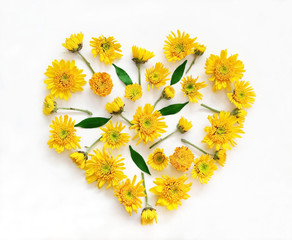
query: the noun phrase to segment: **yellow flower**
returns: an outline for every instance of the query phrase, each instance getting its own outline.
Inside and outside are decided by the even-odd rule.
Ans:
[[[210,116],[208,116],[208,119],[212,126],[210,127],[205,127],[205,131],[207,134],[202,141],[203,142],[208,144],[210,149],[211,148],[215,146],[216,146],[216,150],[219,150],[222,146],[223,150],[230,149],[236,145],[235,138],[240,138],[240,134],[244,133],[242,130],[242,125],[234,125],[237,121],[236,117],[230,115],[230,112],[226,112],[222,111],[218,114],[214,114]]]
[[[194,161],[194,166],[192,170],[192,176],[193,178],[198,180],[202,183],[207,183],[207,180],[208,182],[216,169],[217,171],[217,167],[215,163],[215,162],[209,154],[204,154],[206,155],[202,155]]]
[[[114,149],[115,148],[119,149],[122,146],[126,145],[126,143],[128,143],[130,139],[130,135],[127,133],[122,133],[122,131],[125,127],[122,123],[117,121],[115,127],[113,124],[111,120],[110,121],[105,127],[101,127],[100,129],[105,132],[101,134],[102,136],[101,141],[104,142],[105,142],[105,147]]]
[[[113,102],[109,102],[105,105],[105,109],[111,114],[119,114],[123,112],[124,104],[121,98],[120,97],[116,97],[118,98],[115,98]]]
[[[198,56],[204,55],[202,54],[205,52],[206,48],[207,47],[203,45],[196,42],[195,45],[194,50],[194,54]]]
[[[164,154],[164,149],[156,148],[153,153],[150,154],[148,158],[147,164],[149,164],[152,168],[156,170],[161,171],[166,168],[169,162],[169,161],[168,157]]]
[[[43,112],[45,115],[49,115],[57,111],[57,104],[53,96],[51,95],[47,95],[49,96],[46,96],[44,101],[43,104]]]
[[[141,85],[140,85],[136,83],[132,84],[130,84],[126,86],[125,91],[125,97],[130,100],[134,102],[135,101],[141,98],[142,96],[142,89]]]
[[[198,76],[195,80],[192,76],[186,76],[188,77],[184,77],[181,83],[183,94],[184,92],[184,96],[188,96],[190,101],[193,103],[197,103],[199,101],[197,100],[202,100],[203,95],[199,92],[199,90],[207,86],[204,82],[197,82],[198,78]]]
[[[236,81],[234,85],[235,89],[234,89],[233,93],[227,93],[228,97],[233,104],[239,109],[242,109],[243,107],[247,108],[251,107],[251,104],[253,104],[255,100],[256,95],[252,87],[250,85],[249,87],[249,82],[241,81]]]
[[[84,79],[86,75],[82,74],[83,70],[79,70],[75,65],[75,60],[66,62],[63,60],[60,61],[54,60],[51,67],[49,65],[45,74],[48,78],[43,82],[47,85],[47,89],[51,90],[51,95],[57,98],[58,97],[62,99],[68,100],[69,97],[71,97],[71,91],[72,93],[83,90],[82,86],[83,86],[87,83]]]
[[[221,57],[211,54],[210,56],[207,60],[205,66],[207,76],[208,75],[212,75],[209,79],[210,81],[214,81],[213,91],[219,90],[227,88],[229,91],[231,88],[231,82],[237,81],[238,80],[243,77],[243,72],[245,72],[244,68],[244,64],[239,60],[237,60],[238,54],[232,55],[228,58],[227,57],[227,50],[222,50],[220,56]]]
[[[94,73],[92,77],[89,81],[90,86],[93,91],[96,95],[104,97],[105,96],[109,95],[111,92],[113,87],[113,83],[111,78],[110,75],[105,72],[100,72],[98,73]]]
[[[133,59],[132,60],[137,64],[143,64],[147,62],[147,61],[155,56],[154,53],[142,48],[138,48],[137,46],[132,46]]]
[[[188,55],[194,52],[195,42],[196,38],[190,38],[190,34],[185,34],[185,32],[181,33],[178,29],[177,31],[177,35],[179,36],[176,36],[174,32],[170,32],[172,33],[166,38],[169,39],[165,41],[164,50],[165,55],[168,61],[172,61],[175,62],[180,60],[184,58]]]
[[[86,165],[86,162],[88,158],[87,153],[86,153],[82,151],[79,151],[75,152],[69,155],[73,162],[77,164],[76,165],[81,169],[84,169]]]
[[[226,159],[226,150],[222,149],[215,151],[214,157],[213,158],[219,165],[223,167],[225,165]]]
[[[106,64],[112,64],[112,63],[115,59],[119,59],[123,56],[120,54],[121,50],[121,46],[112,36],[107,38],[102,35],[98,38],[92,38],[92,41],[90,41],[90,46],[94,48],[91,51],[94,57],[98,56],[99,54],[100,61],[105,63]]]
[[[166,81],[170,80],[170,78],[167,78],[170,73],[169,69],[165,67],[164,66],[161,62],[157,62],[152,68],[148,69],[146,69],[146,75],[145,73],[146,80],[149,84],[148,85],[148,91],[152,83],[152,89],[154,86],[158,89],[162,86],[166,84]]]
[[[84,36],[82,32],[81,32],[77,34],[71,34],[70,38],[66,38],[65,43],[62,44],[66,49],[74,53],[75,52],[80,51],[82,48],[83,42],[83,38]]]
[[[164,118],[159,111],[155,110],[151,104],[146,104],[143,109],[141,106],[137,109],[132,121],[130,122],[133,124],[130,128],[130,129],[134,129],[136,134],[133,139],[135,139],[139,136],[139,139],[137,143],[138,145],[142,140],[145,145],[149,140],[151,142],[160,137],[162,133],[167,132],[163,129],[168,127],[167,126],[164,121],[162,121]]]
[[[107,184],[106,190],[112,186],[114,187],[118,185],[120,181],[126,177],[123,172],[125,168],[123,162],[124,158],[121,158],[121,154],[114,158],[110,152],[108,152],[103,148],[102,152],[98,149],[94,150],[94,155],[90,153],[90,159],[86,163],[86,178],[89,183],[97,181],[96,186],[101,189],[106,182]]]
[[[123,183],[118,185],[115,189],[115,196],[117,197],[121,204],[123,204],[127,212],[128,212],[130,216],[133,210],[137,213],[137,209],[142,207],[141,206],[142,202],[140,198],[141,197],[145,197],[144,189],[145,189],[142,184],[144,180],[142,180],[135,185],[135,182],[137,178],[136,174],[132,181],[128,179],[124,182]]]
[[[179,171],[186,171],[190,168],[192,163],[194,160],[194,156],[192,152],[188,147],[184,146],[180,147],[177,147],[172,155],[169,157],[171,165],[177,169]]]
[[[157,214],[156,209],[155,209],[151,207],[147,207],[143,209],[141,215],[141,223],[142,225],[153,224],[154,219],[157,224]]]
[[[157,195],[158,195],[158,199],[156,203],[156,205],[167,206],[165,207],[169,210],[177,209],[177,206],[182,204],[180,200],[183,199],[187,200],[186,199],[190,197],[187,193],[191,188],[192,183],[185,184],[184,182],[188,179],[186,175],[184,175],[176,179],[173,176],[172,178],[168,176],[162,176],[162,178],[156,178],[153,182],[158,186],[152,187],[149,191]]]
[[[50,148],[53,148],[59,153],[63,152],[65,148],[69,150],[69,149],[74,148],[72,149],[80,148],[79,141],[80,143],[80,137],[76,136],[76,129],[74,128],[75,122],[76,121],[72,121],[72,118],[69,118],[67,114],[64,117],[64,122],[63,120],[63,116],[57,117],[53,120],[51,125],[49,126],[53,129],[51,130],[50,131],[51,135],[50,136],[50,140],[47,142]]]
[[[245,110],[236,108],[231,112],[231,115],[235,116],[237,120],[237,123],[241,125],[243,125],[244,121],[245,121],[245,117],[247,114],[247,112]]]
[[[168,86],[166,87],[165,87],[162,93],[163,98],[167,99],[168,100],[172,99],[175,95],[175,91],[173,87],[172,86]]]
[[[177,129],[182,133],[184,133],[188,131],[192,128],[192,123],[183,117],[181,117],[177,126]]]

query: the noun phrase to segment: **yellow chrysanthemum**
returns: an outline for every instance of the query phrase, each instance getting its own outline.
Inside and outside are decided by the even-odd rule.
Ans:
[[[208,116],[208,119],[212,126],[210,127],[205,127],[205,131],[207,134],[202,141],[203,142],[208,144],[210,149],[211,148],[215,146],[216,146],[216,150],[219,150],[222,146],[223,150],[230,149],[236,145],[235,138],[241,138],[240,134],[244,133],[242,130],[242,125],[236,125],[237,120],[235,116],[230,115],[230,112],[221,111],[219,114],[214,114],[210,116]]]
[[[166,81],[170,80],[170,78],[167,78],[170,73],[169,69],[165,67],[164,66],[161,62],[159,62],[155,64],[156,65],[150,68],[151,69],[146,69],[146,75],[145,73],[146,80],[149,84],[148,85],[148,89],[149,91],[151,84],[153,89],[154,85],[157,89],[162,86],[166,84]]]
[[[198,77],[194,79],[192,76],[186,76],[188,77],[184,77],[181,83],[183,94],[184,92],[184,96],[188,96],[190,101],[193,103],[197,103],[199,101],[197,100],[202,100],[203,95],[199,92],[199,90],[207,86],[204,82],[197,82],[198,78]]]
[[[108,152],[103,148],[102,152],[98,149],[94,150],[94,155],[90,153],[90,159],[86,163],[86,178],[89,183],[97,181],[96,186],[101,189],[106,182],[107,184],[106,190],[112,186],[114,187],[118,185],[120,181],[126,177],[123,172],[125,168],[123,162],[124,158],[121,158],[121,154],[114,158],[110,152]]]
[[[193,178],[198,180],[202,183],[206,183],[205,184],[209,181],[215,170],[217,170],[217,166],[216,166],[215,162],[209,154],[204,154],[206,155],[202,155],[194,161],[194,166],[192,170],[192,176]]]
[[[94,48],[91,51],[94,57],[99,56],[100,61],[105,63],[106,64],[112,64],[112,62],[116,59],[120,59],[122,56],[121,51],[121,46],[112,36],[107,38],[102,35],[98,38],[92,38],[92,41],[90,41],[90,46]]]
[[[57,111],[57,104],[53,96],[51,95],[47,95],[49,96],[46,96],[44,101],[43,104],[43,112],[45,115],[49,115]]]
[[[72,160],[80,169],[84,169],[86,165],[86,162],[88,158],[87,153],[86,153],[82,151],[78,151],[76,152],[75,152],[69,155],[69,156]]]
[[[135,101],[141,98],[142,96],[142,89],[141,85],[140,85],[136,83],[132,84],[130,84],[126,86],[125,91],[125,97],[130,100],[134,102]]]
[[[104,145],[106,148],[110,148],[114,149],[115,148],[119,149],[122,146],[126,145],[126,143],[128,143],[130,139],[130,135],[127,133],[122,133],[122,130],[126,127],[122,123],[117,121],[115,127],[113,124],[111,120],[110,121],[105,127],[101,127],[100,129],[105,132],[101,134],[102,136],[101,141],[105,143]]]
[[[138,48],[137,46],[132,46],[132,50],[133,58],[132,60],[137,64],[143,64],[155,56],[154,53],[142,48]]]
[[[142,140],[145,145],[149,140],[151,142],[160,137],[162,133],[167,132],[163,129],[168,127],[167,126],[164,121],[162,121],[164,118],[159,111],[155,110],[153,113],[154,107],[150,104],[146,104],[143,109],[141,106],[137,109],[132,121],[130,122],[133,124],[130,128],[130,129],[134,129],[136,134],[133,139],[135,139],[139,136],[139,139],[137,143],[138,145]]]
[[[113,87],[113,83],[110,75],[105,72],[97,72],[99,73],[94,73],[92,77],[89,81],[90,86],[93,91],[96,95],[104,97],[105,96],[109,95],[111,92]]]
[[[203,55],[206,49],[206,46],[203,45],[196,42],[194,48],[194,54],[198,56],[199,56]]]
[[[241,125],[243,125],[244,121],[245,121],[245,117],[247,114],[247,112],[245,110],[236,108],[231,112],[231,115],[235,116],[237,120],[237,123]]]
[[[72,52],[76,52],[81,50],[82,49],[83,41],[84,34],[81,32],[77,34],[71,34],[70,38],[66,38],[65,43],[62,44],[66,49]]]
[[[141,215],[141,223],[142,225],[153,224],[154,221],[154,219],[157,224],[157,214],[156,209],[155,209],[151,207],[147,207],[143,209]]]
[[[168,157],[164,154],[164,149],[156,148],[153,153],[150,154],[148,158],[147,164],[149,164],[152,168],[156,170],[161,171],[166,168],[169,162],[169,161]]]
[[[72,121],[72,118],[69,118],[67,114],[64,117],[64,122],[63,120],[63,116],[57,117],[56,116],[54,121],[53,119],[51,126],[52,130],[50,130],[51,135],[50,136],[50,140],[47,142],[50,148],[53,148],[59,153],[63,152],[65,148],[69,150],[69,149],[74,148],[72,149],[80,148],[79,141],[80,143],[80,137],[76,136],[76,129],[74,128],[75,122],[76,121]]]
[[[188,131],[192,128],[192,123],[183,117],[181,117],[178,124],[177,125],[177,129],[182,133],[184,133]]]
[[[228,97],[233,104],[239,109],[242,109],[243,107],[247,108],[251,107],[251,104],[253,104],[255,100],[256,95],[252,87],[250,86],[248,81],[237,81],[236,83],[235,81],[234,88],[235,86],[233,93],[227,93]]]
[[[168,176],[162,176],[162,178],[156,178],[153,182],[158,186],[152,187],[149,191],[157,195],[158,195],[158,199],[155,205],[159,205],[164,206],[169,210],[177,209],[177,206],[182,204],[180,200],[183,199],[185,200],[190,197],[187,193],[191,188],[192,183],[185,184],[184,182],[188,179],[186,175],[184,175],[176,179],[173,176],[172,178]]]
[[[178,29],[177,31],[177,35],[179,36],[176,36],[174,32],[170,32],[172,33],[166,37],[169,39],[164,42],[167,44],[165,44],[163,49],[165,50],[164,52],[167,59],[167,60],[171,62],[171,61],[175,62],[180,60],[184,58],[188,55],[194,53],[195,42],[196,38],[190,38],[190,34],[185,34],[185,32],[181,33]]]
[[[172,99],[175,95],[175,91],[173,87],[172,86],[168,86],[164,88],[162,94],[163,98],[164,98],[168,100]]]
[[[171,165],[177,169],[179,171],[187,171],[191,166],[194,160],[194,155],[191,150],[187,147],[185,146],[181,146],[183,147],[177,147],[172,155],[169,157]]]
[[[232,55],[231,56],[227,58],[227,50],[222,50],[220,56],[220,57],[216,55],[211,54],[209,58],[206,61],[205,67],[207,76],[208,75],[212,75],[209,79],[210,81],[214,81],[213,91],[219,90],[227,88],[229,91],[231,88],[231,82],[237,81],[243,77],[243,72],[245,72],[244,68],[244,64],[239,60],[237,60],[238,54]]]
[[[226,159],[226,150],[222,149],[215,151],[213,159],[221,166],[223,167],[225,165]]]
[[[120,97],[116,97],[118,98],[115,98],[113,102],[109,102],[105,105],[105,109],[111,114],[119,114],[123,112],[124,104],[121,98]]]
[[[123,204],[127,212],[128,212],[130,216],[133,210],[137,213],[137,209],[142,207],[141,206],[142,202],[140,198],[141,197],[145,197],[144,189],[145,189],[142,184],[144,180],[142,180],[135,185],[136,180],[138,176],[135,175],[132,181],[128,179],[124,182],[123,183],[118,185],[115,189],[115,196],[117,197],[121,204]]]
[[[71,91],[72,93],[83,90],[82,86],[83,86],[87,83],[84,79],[86,75],[82,74],[83,70],[79,70],[75,65],[75,61],[69,61],[65,62],[64,60],[59,61],[55,60],[52,62],[52,66],[48,66],[47,70],[45,74],[48,78],[43,82],[47,85],[47,89],[51,90],[51,95],[57,98],[58,97],[62,99],[68,100],[69,97],[71,97]]]

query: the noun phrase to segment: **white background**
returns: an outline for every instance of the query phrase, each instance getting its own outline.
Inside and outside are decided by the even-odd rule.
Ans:
[[[291,1],[200,1],[56,1],[2,1],[0,11],[0,92],[1,108],[0,147],[0,239],[195,239],[292,239],[292,160],[291,156],[292,76],[291,60],[292,52],[292,34]],[[213,93],[204,71],[205,60],[211,53],[219,54],[221,49],[227,48],[229,54],[238,53],[246,68],[244,79],[250,81],[257,94],[256,102],[248,112],[244,129],[245,133],[236,147],[229,152],[226,166],[218,170],[207,185],[202,185],[194,180],[189,199],[174,212],[158,206],[158,225],[140,226],[140,213],[129,216],[110,190],[98,189],[92,184],[87,184],[83,172],[76,167],[68,157],[69,151],[59,154],[48,148],[49,125],[54,116],[43,116],[41,103],[48,92],[44,83],[46,67],[55,59],[76,59],[77,66],[85,70],[87,82],[91,75],[86,65],[75,55],[67,52],[61,45],[70,34],[82,31],[85,35],[83,53],[89,60],[96,71],[105,71],[111,74],[114,82],[114,88],[111,94],[105,98],[94,96],[87,84],[84,91],[73,95],[68,102],[58,100],[58,105],[81,107],[92,110],[95,116],[108,116],[104,109],[105,103],[123,95],[124,87],[115,74],[113,67],[104,65],[92,57],[89,40],[100,35],[113,36],[122,44],[123,58],[115,63],[127,70],[133,80],[137,80],[136,68],[131,61],[131,47],[135,44],[155,52],[156,56],[144,65],[142,72],[160,60],[172,70],[182,62],[168,64],[162,51],[167,34],[178,29],[188,32],[200,42],[207,46],[207,51],[196,63],[190,73],[209,84],[202,92],[204,96],[203,102],[219,109],[231,110],[232,106],[228,101],[224,92]],[[182,114],[195,125],[184,137],[205,148],[201,141],[204,136],[204,126],[208,125],[207,116],[211,113],[196,104],[189,104],[180,114],[165,118],[171,132]],[[143,84],[144,98],[133,104],[126,99],[126,116],[131,117],[137,107],[148,102],[152,103],[159,97],[160,89],[148,92],[144,80]],[[90,145],[101,133],[98,129],[86,130],[78,129],[78,135],[82,137],[81,146]],[[129,157],[128,148],[124,147],[120,152],[125,157],[126,173],[130,178],[140,173]],[[181,135],[177,134],[160,146],[170,156],[176,146],[181,146]],[[158,109],[169,103],[186,101],[177,83],[176,88],[176,98],[168,102],[160,102]],[[150,152],[143,144],[137,146],[132,142],[133,147],[146,158]],[[146,178],[147,188],[153,187],[153,178],[162,174],[152,170],[152,176]],[[179,173],[170,166],[161,173],[179,177]],[[79,121],[88,116],[71,112],[70,116]],[[150,194],[150,200],[154,205],[156,197]],[[192,149],[196,157],[201,154]],[[96,146],[102,148],[101,143]]]

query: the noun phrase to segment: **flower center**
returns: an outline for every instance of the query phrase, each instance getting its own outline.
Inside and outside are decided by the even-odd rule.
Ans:
[[[240,91],[238,95],[239,95],[240,98],[244,98],[245,97],[245,93],[242,91]]]
[[[180,44],[177,44],[175,48],[178,53],[184,52],[185,51],[185,47],[184,47],[183,43],[178,43]]]
[[[199,171],[202,173],[206,174],[209,170],[209,165],[206,163],[201,163],[199,167]]]
[[[120,138],[120,132],[115,130],[114,130],[110,132],[109,137],[112,142],[117,142]]]
[[[221,127],[218,127],[216,130],[216,132],[220,135],[222,135],[226,133],[226,132],[225,128]]]
[[[62,138],[60,139],[64,139],[67,138],[69,134],[68,130],[62,129],[59,134],[59,136]]]
[[[109,174],[111,171],[111,166],[107,164],[103,165],[101,169],[104,174]]]
[[[159,73],[155,72],[154,72],[151,77],[151,81],[154,83],[157,83],[159,80]]]
[[[195,85],[193,83],[189,83],[185,85],[187,86],[185,88],[187,92],[193,92],[195,89]]]
[[[222,65],[220,69],[220,73],[224,75],[226,75],[228,73],[228,69],[227,66],[223,65]]]
[[[106,43],[102,43],[101,46],[104,51],[107,51],[110,47],[110,43],[108,42],[104,42]]]
[[[153,123],[152,125],[152,119],[151,119],[147,117],[143,119],[145,120],[142,121],[142,126],[144,129],[148,129],[152,127]]]
[[[164,162],[164,155],[163,157],[162,153],[155,153],[154,158],[155,162],[158,164],[160,164]]]

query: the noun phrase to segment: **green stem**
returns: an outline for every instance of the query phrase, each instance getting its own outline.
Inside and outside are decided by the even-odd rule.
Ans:
[[[91,146],[87,148],[86,153],[88,153],[95,144],[99,142],[102,137],[103,136],[99,137],[92,145],[89,145]]]
[[[123,115],[121,112],[120,116],[127,122],[131,125],[133,125],[130,120],[129,120],[124,116]]]
[[[79,54],[86,64],[90,69],[93,74],[95,73],[95,72],[91,66],[91,65],[86,59],[80,52],[81,51],[77,51],[78,55]]]
[[[200,105],[214,112],[219,113],[221,112],[219,111],[204,104],[202,104]]]
[[[178,129],[176,129],[176,130],[165,137],[161,139],[149,147],[151,149],[152,148],[163,141],[168,138],[172,135],[178,131]]]
[[[187,74],[194,64],[196,60],[197,56],[198,55],[194,55],[194,58],[192,62],[189,67],[185,73],[186,74]]]
[[[92,115],[92,111],[91,113],[90,111],[77,108],[71,108],[73,107],[68,108],[64,107],[58,107],[57,110],[60,110],[58,109],[63,110],[61,109],[66,110],[70,110],[84,112],[88,114],[88,115]]]
[[[144,174],[145,173],[141,172],[141,176],[143,181],[143,185],[145,189],[144,188],[145,198],[145,207],[151,206],[148,204],[148,195],[147,194],[145,181]]]
[[[141,84],[141,75],[140,68],[140,64],[136,64],[138,71],[138,82],[140,86]]]
[[[154,108],[155,110],[155,108],[159,101],[160,102],[163,98],[163,96],[160,96],[154,104],[153,110]]]
[[[190,145],[202,152],[202,153],[212,155],[212,154],[207,153],[207,152],[200,148],[188,141],[184,139],[181,139],[181,141]]]

